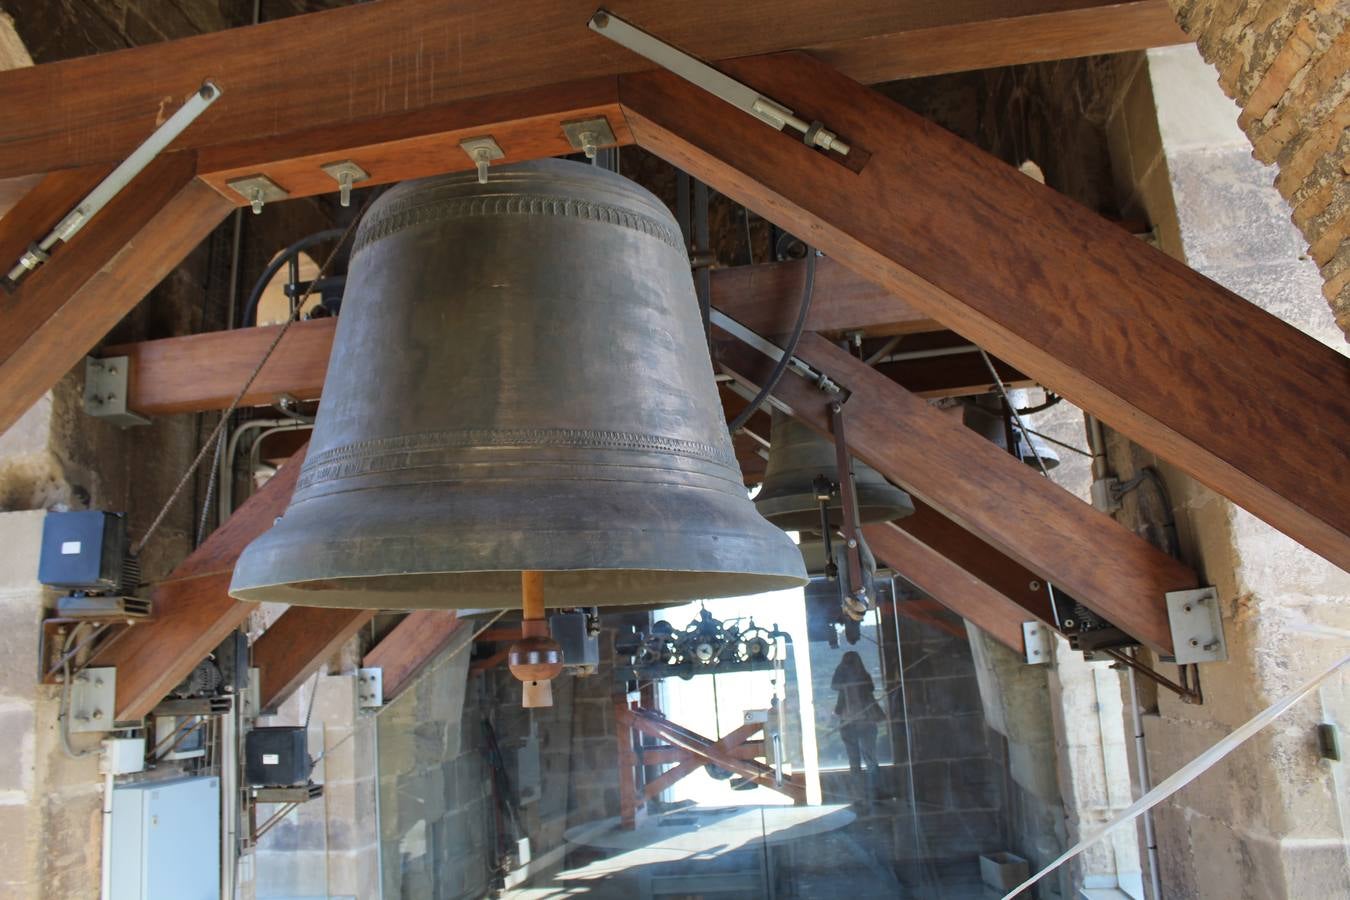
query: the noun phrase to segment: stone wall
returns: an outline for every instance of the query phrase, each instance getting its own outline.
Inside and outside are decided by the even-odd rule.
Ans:
[[[1195,38],[1202,56],[1218,70],[1219,85],[1241,108],[1236,120],[1250,140],[1255,159],[1280,167],[1274,184],[1292,208],[1292,220],[1308,243],[1308,254],[1320,268],[1324,293],[1341,328],[1350,334],[1350,27],[1350,4],[1343,0],[1219,0],[1170,0],[1184,29]]]
[[[1147,464],[1161,472],[1167,493],[1148,486],[1126,495],[1119,520],[1162,545],[1174,520],[1178,553],[1219,590],[1230,662],[1200,667],[1205,704],[1187,705],[1165,691],[1144,690],[1153,709],[1144,722],[1152,779],[1159,782],[1341,653],[1350,623],[1350,576],[1120,436],[1109,435],[1109,458],[1116,476],[1127,479]],[[1299,258],[1301,241],[1273,184],[1274,172],[1252,159],[1246,138],[1234,122],[1236,110],[1215,85],[1211,71],[1191,46],[1150,51],[1123,62],[1122,91],[1110,120],[1116,169],[1122,176],[1123,201],[1144,211],[1155,225],[1160,247],[1318,339],[1336,347],[1343,342],[1329,309],[1318,300],[1319,280],[1314,262]],[[1344,765],[1318,758],[1315,725],[1350,723],[1349,676],[1343,674],[1155,811],[1163,883],[1170,898],[1297,898],[1345,895],[1350,799]]]
[[[940,629],[901,617],[898,654],[893,636],[886,635],[889,706],[897,762],[888,771],[888,790],[896,798],[890,821],[894,831],[892,840],[897,875],[906,883],[922,888],[951,869],[967,873],[977,871],[979,854],[1011,849],[1005,740],[985,718],[970,642]],[[827,802],[847,802],[848,797],[832,796],[825,778],[821,779]],[[904,671],[904,689],[900,689],[898,673]],[[959,624],[960,620],[951,615],[947,620]]]

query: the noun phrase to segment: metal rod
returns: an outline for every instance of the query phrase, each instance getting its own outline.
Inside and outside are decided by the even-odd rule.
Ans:
[[[1141,796],[1148,793],[1152,788],[1149,770],[1137,679],[1133,668],[1126,668],[1128,687],[1131,700],[1131,717],[1134,734],[1134,747]],[[1159,857],[1152,813],[1150,809],[1142,814],[1143,832],[1149,871],[1150,889],[1150,900],[1163,900],[1159,867]]]
[[[1175,682],[1150,667],[1146,666],[1124,653],[1112,648],[1103,648],[1100,652],[1107,655],[1176,694],[1186,702],[1195,702],[1198,696],[1198,692],[1187,685]],[[1185,671],[1183,667],[1181,678],[1185,678]]]
[[[601,8],[589,19],[589,28],[613,41],[778,130],[790,127],[802,134],[808,144],[846,156],[852,148],[818,122],[808,122],[795,115],[794,111],[728,76],[694,57],[637,28]]]
[[[104,179],[39,242],[31,246],[8,273],[10,283],[15,284],[43,263],[57,243],[68,241],[138,175],[175,139],[221,96],[221,89],[208,79],[158,128]]]

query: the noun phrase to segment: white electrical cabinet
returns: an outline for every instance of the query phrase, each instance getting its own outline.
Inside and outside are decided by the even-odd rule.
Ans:
[[[220,888],[220,789],[217,777],[192,777],[155,782],[144,782],[119,786],[113,790],[111,850],[111,900],[217,900]]]

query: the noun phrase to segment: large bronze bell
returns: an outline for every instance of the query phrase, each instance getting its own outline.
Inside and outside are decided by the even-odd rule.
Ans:
[[[833,442],[819,435],[808,426],[775,409],[772,414],[769,454],[762,487],[755,500],[756,507],[764,517],[784,530],[820,530],[821,521],[814,483],[819,475],[837,483],[836,449]],[[860,523],[892,521],[913,514],[913,501],[906,492],[891,484],[876,470],[855,458],[853,464]],[[837,528],[841,525],[842,510],[840,497],[837,492],[829,503],[830,523]]]
[[[549,607],[647,604],[754,593],[803,585],[804,565],[791,539],[758,515],[745,493],[715,387],[683,241],[671,214],[654,196],[627,179],[594,166],[549,160],[497,168],[482,186],[470,172],[397,185],[374,203],[356,233],[347,289],[316,427],[292,502],[279,523],[244,550],[234,573],[231,596],[304,605],[373,608],[463,608],[515,606],[521,602],[522,571],[541,571]]]

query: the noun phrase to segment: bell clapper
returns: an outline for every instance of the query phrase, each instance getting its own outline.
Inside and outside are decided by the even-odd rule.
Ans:
[[[560,645],[551,637],[545,613],[543,572],[527,570],[521,572],[522,604],[523,615],[520,640],[514,643],[508,651],[508,666],[511,672],[522,684],[522,706],[526,708],[552,707],[551,681],[561,672],[563,662]]]

